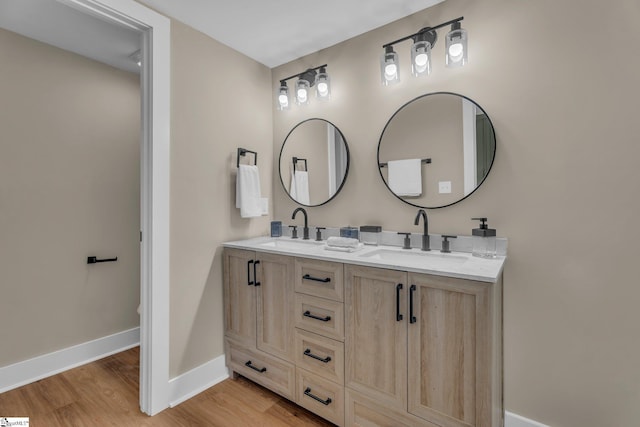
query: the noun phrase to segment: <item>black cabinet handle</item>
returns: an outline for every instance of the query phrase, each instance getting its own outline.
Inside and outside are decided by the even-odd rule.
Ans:
[[[250,286],[254,284],[254,283],[251,279],[251,266],[254,262],[253,260],[249,260],[247,263],[247,281],[248,281],[247,285]]]
[[[247,361],[244,365],[260,373],[263,373],[267,371],[267,369],[266,367],[260,368],[253,366],[251,361]]]
[[[331,361],[331,357],[329,356],[325,357],[327,358],[322,358],[318,356],[313,354],[310,349],[306,349],[303,354],[314,359],[320,361],[324,363],[327,363]]]
[[[324,317],[319,317],[311,314],[308,310],[303,313],[303,316],[311,318],[325,322],[327,322],[331,320],[331,317],[329,316]]]
[[[320,282],[327,283],[331,281],[331,279],[327,277],[328,278],[319,278],[308,275],[310,274],[305,274],[302,278],[305,280],[309,280],[316,281]]]
[[[401,321],[403,320],[403,316],[400,312],[400,295],[401,291],[403,288],[403,284],[399,283],[401,284],[397,284],[396,289],[396,319],[397,321]]]
[[[415,285],[411,285],[410,290],[410,322],[411,324],[416,323],[417,319],[414,315],[414,292],[416,291],[416,287]]]
[[[254,284],[257,288],[257,286],[261,286],[261,284],[258,280],[257,278],[256,267],[261,262],[258,260],[256,260],[253,265],[254,279]]]
[[[311,393],[311,389],[308,387],[307,387],[304,392],[304,394],[321,403],[325,405],[329,405],[332,401],[332,399],[328,397],[326,400],[321,399],[321,398],[316,396]]]

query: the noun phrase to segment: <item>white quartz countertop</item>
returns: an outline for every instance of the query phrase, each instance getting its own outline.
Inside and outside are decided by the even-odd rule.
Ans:
[[[288,237],[275,238],[264,236],[238,241],[224,243],[223,247],[256,251],[351,264],[429,274],[494,283],[498,280],[503,268],[505,260],[504,256],[493,259],[486,259],[472,256],[470,253],[462,252],[442,253],[438,250],[426,252],[416,249],[405,250],[399,247],[391,246],[365,246],[354,252],[343,252],[326,249],[326,242],[317,242],[313,240],[292,239]]]

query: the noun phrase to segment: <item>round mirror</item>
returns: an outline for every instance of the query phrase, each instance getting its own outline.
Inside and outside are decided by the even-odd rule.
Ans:
[[[496,146],[494,128],[488,116],[482,108],[471,99],[454,93],[439,92],[421,96],[407,103],[397,110],[387,123],[381,135],[378,146],[378,167],[384,183],[394,195],[406,203],[417,207],[433,209],[449,206],[463,200],[475,191],[487,177],[494,161]]]
[[[281,182],[285,191],[296,202],[305,206],[317,206],[325,204],[335,197],[344,185],[348,173],[350,157],[346,141],[340,130],[330,122],[324,119],[312,118],[299,123],[291,130],[285,139],[280,153],[279,164],[279,171]]]

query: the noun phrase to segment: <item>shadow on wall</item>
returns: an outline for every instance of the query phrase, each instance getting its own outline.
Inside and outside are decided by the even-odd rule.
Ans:
[[[209,273],[203,287],[195,313],[182,313],[191,319],[191,325],[188,329],[190,333],[188,338],[184,341],[184,348],[180,360],[175,361],[177,366],[171,368],[172,372],[184,373],[209,361],[224,353],[223,339],[224,327],[223,313],[222,264],[222,254],[223,248],[218,246],[211,260]],[[203,355],[202,360],[190,360],[186,355]],[[203,341],[202,337],[211,337]],[[183,314],[177,313],[178,317]]]

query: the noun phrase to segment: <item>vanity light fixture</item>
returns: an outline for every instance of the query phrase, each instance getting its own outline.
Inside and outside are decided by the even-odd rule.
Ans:
[[[310,82],[300,77],[296,83],[296,105],[309,105],[309,100]]]
[[[289,109],[290,105],[289,94],[289,90],[286,82],[281,80],[281,84],[278,90],[277,97],[277,110],[285,110]]]
[[[466,64],[468,59],[467,56],[467,31],[461,28],[461,23],[458,21],[452,24],[451,31],[445,36],[446,48],[446,63],[447,67],[460,67]]]
[[[399,82],[399,70],[398,57],[393,49],[393,45],[410,39],[414,40],[411,49],[412,74],[416,76],[429,75],[432,69],[431,60],[431,52],[437,41],[437,30],[451,24],[451,31],[445,36],[446,50],[446,67],[459,67],[464,65],[468,62],[467,51],[467,31],[461,28],[460,22],[465,18],[460,17],[432,27],[425,27],[415,33],[383,45],[385,51],[381,59],[381,74],[382,84],[387,85]]]
[[[388,85],[400,82],[399,69],[399,65],[398,56],[391,45],[385,46],[385,51],[381,58],[381,77],[383,85]]]
[[[321,100],[326,100],[330,99],[331,94],[330,87],[330,80],[328,75],[326,72],[326,67],[320,67],[319,71],[316,77],[316,97]]]
[[[322,100],[326,100],[330,98],[331,92],[330,81],[329,76],[326,71],[327,64],[325,64],[314,68],[310,68],[301,73],[293,75],[289,77],[280,80],[280,86],[276,94],[276,104],[278,110],[284,110],[288,109],[290,105],[289,92],[286,81],[297,77],[294,94],[296,105],[309,105],[311,96],[311,87],[315,86],[316,90],[316,98]]]

